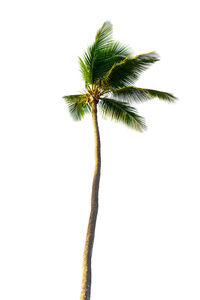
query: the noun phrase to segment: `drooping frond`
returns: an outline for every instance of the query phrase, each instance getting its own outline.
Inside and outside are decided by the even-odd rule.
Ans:
[[[176,98],[172,94],[160,91],[149,89],[140,88],[134,87],[128,86],[130,87],[125,87],[118,89],[112,90],[111,93],[114,97],[114,98],[125,101],[129,103],[134,102],[143,102],[152,98],[156,98],[156,97],[162,100],[164,100],[168,102],[175,102]]]
[[[114,120],[122,122],[129,127],[139,131],[143,131],[146,127],[145,122],[143,118],[137,114],[137,112],[135,108],[130,106],[126,103],[119,101],[118,101],[111,99],[106,98],[102,98],[99,103],[100,109],[101,112],[104,117],[109,117]]]
[[[71,115],[74,120],[81,120],[84,116],[87,113],[91,112],[91,107],[89,103],[87,101],[87,95],[83,94],[79,94],[81,95],[75,95],[65,96],[63,97],[68,105],[69,111]]]
[[[131,59],[132,58],[126,58],[122,61],[118,63],[115,64],[108,72],[105,76],[104,81],[112,88],[119,88],[132,84],[138,79],[140,74],[144,71],[151,65],[157,61],[159,60],[158,55],[154,52],[150,52],[150,53],[139,55]]]

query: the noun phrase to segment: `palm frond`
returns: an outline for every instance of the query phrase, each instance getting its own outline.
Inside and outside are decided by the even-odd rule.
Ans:
[[[144,71],[151,65],[154,63],[159,60],[158,55],[154,52],[149,52],[151,53],[142,54],[135,57],[131,59],[132,58],[126,58],[122,61],[113,65],[113,66],[108,72],[105,76],[104,80],[110,87],[115,88],[119,88],[132,84],[139,78],[140,74]]]
[[[95,38],[95,41],[85,52],[83,56],[83,61],[79,59],[80,63],[81,71],[83,75],[83,79],[85,80],[86,84],[86,85],[90,84],[94,82],[93,75],[93,70],[94,64],[96,57],[100,51],[105,48],[110,46],[112,42],[112,24],[109,22],[105,22],[101,28],[98,31]]]
[[[130,106],[126,103],[112,99],[106,98],[102,98],[99,103],[101,113],[102,113],[103,117],[109,117],[114,120],[122,122],[129,127],[141,132],[142,131],[147,128],[146,127],[145,122],[143,118],[137,114],[137,112],[135,108]]]
[[[134,102],[143,102],[156,97],[162,100],[164,100],[168,102],[175,102],[176,98],[176,97],[169,93],[155,90],[149,89],[140,88],[134,87],[128,86],[130,87],[125,87],[118,89],[112,90],[111,93],[115,98],[121,100],[125,101],[129,103]]]
[[[108,47],[106,47],[97,53],[93,66],[93,82],[97,83],[97,81],[103,78],[106,74],[113,66],[114,65],[120,62],[126,58],[126,57],[130,57],[131,53],[130,49],[126,46],[117,41],[118,42],[114,42]]]
[[[84,52],[83,59],[79,58],[80,68],[86,87],[90,84],[95,83],[103,77],[113,66],[121,61],[125,58],[131,56],[131,52],[129,48],[117,41],[115,43],[112,39],[112,26],[110,22],[105,22],[96,35],[95,42]]]
[[[87,113],[91,112],[91,107],[89,103],[87,101],[87,95],[83,94],[78,94],[80,95],[71,95],[62,97],[65,99],[65,100],[68,106],[69,111],[71,115],[74,120],[81,120]]]

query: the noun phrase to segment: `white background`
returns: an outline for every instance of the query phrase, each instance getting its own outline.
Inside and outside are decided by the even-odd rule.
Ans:
[[[135,55],[155,50],[160,54],[161,60],[144,73],[138,82],[137,86],[167,91],[177,96],[179,100],[175,105],[156,100],[136,106],[140,114],[145,117],[149,130],[142,134],[131,130],[120,124],[99,118],[102,146],[102,166],[100,190],[100,207],[93,256],[93,271],[92,300],[148,300],[200,300],[200,253],[199,154],[199,50],[199,15],[197,1],[126,1],[62,1],[28,0],[10,1],[1,1],[0,15],[1,41],[0,67],[1,103],[0,114],[1,150],[0,267],[0,300],[66,300],[79,299],[81,279],[82,256],[90,206],[90,197],[94,158],[92,124],[90,115],[81,122],[74,122],[70,117],[62,96],[79,92],[84,86],[80,75],[77,57],[82,55],[84,50],[94,39],[96,31],[108,19],[114,25],[114,38],[131,46]]]

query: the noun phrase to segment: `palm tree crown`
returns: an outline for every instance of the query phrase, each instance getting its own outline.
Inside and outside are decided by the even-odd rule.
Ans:
[[[143,131],[146,127],[144,118],[140,116],[132,105],[135,102],[142,102],[156,97],[169,102],[173,102],[177,99],[172,94],[156,90],[140,88],[133,86],[141,73],[154,63],[159,60],[157,53],[153,52],[143,54],[132,57],[130,49],[119,42],[112,39],[112,24],[106,21],[97,33],[94,42],[85,52],[82,60],[79,56],[80,69],[85,83],[85,90],[82,94],[66,96],[62,97],[67,101],[70,113],[75,120],[81,120],[86,113],[90,113],[92,109],[92,102],[96,101],[101,112],[104,117],[110,117],[116,121],[120,121],[133,128],[139,131]]]

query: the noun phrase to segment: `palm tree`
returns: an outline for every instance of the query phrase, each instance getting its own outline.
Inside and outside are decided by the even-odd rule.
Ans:
[[[84,52],[83,59],[79,58],[80,68],[85,85],[85,89],[82,94],[72,95],[63,97],[68,105],[70,113],[75,120],[81,120],[86,113],[91,113],[93,122],[95,145],[95,167],[92,187],[91,202],[91,207],[83,258],[83,268],[81,294],[80,300],[89,300],[91,292],[91,262],[96,222],[98,210],[98,197],[101,163],[100,140],[97,115],[97,107],[104,117],[109,117],[114,120],[123,122],[128,126],[139,131],[143,131],[146,127],[144,119],[138,113],[131,103],[147,101],[156,98],[170,102],[174,102],[176,99],[172,94],[156,90],[135,87],[134,84],[142,72],[159,60],[158,55],[154,52],[147,53],[132,57],[130,49],[117,41],[113,41],[112,36],[112,26],[110,22],[105,22],[102,27],[98,30],[94,43]]]

